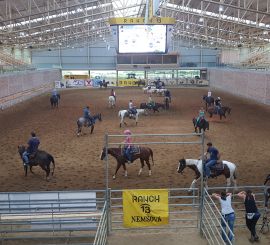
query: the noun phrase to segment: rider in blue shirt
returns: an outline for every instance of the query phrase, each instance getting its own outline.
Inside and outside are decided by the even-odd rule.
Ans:
[[[29,164],[29,156],[33,154],[35,154],[38,149],[40,142],[38,138],[36,136],[35,132],[31,132],[31,137],[28,142],[28,146],[25,152],[24,152],[22,156],[23,158],[24,164]]]
[[[93,124],[96,122],[94,121],[92,115],[91,117],[89,106],[86,106],[83,110],[83,117],[85,118],[88,123],[88,125]]]
[[[209,159],[206,160],[205,171],[206,171],[206,175],[209,179],[210,175],[211,171],[210,172],[210,167],[214,166],[217,162],[217,160],[219,160],[220,155],[218,149],[214,147],[213,147],[211,142],[210,142],[208,143],[207,144],[208,148],[206,154],[205,152],[205,156],[208,152],[210,155]]]

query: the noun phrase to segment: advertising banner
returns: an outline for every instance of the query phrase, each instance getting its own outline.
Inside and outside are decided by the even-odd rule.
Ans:
[[[77,80],[69,79],[64,81],[66,81],[66,87],[69,88],[84,87],[85,85],[85,80]]]
[[[168,202],[168,189],[150,189],[148,190],[123,190],[123,211],[124,215],[123,219],[123,223],[125,227],[136,227],[155,226],[159,226],[168,224],[169,213]]]
[[[93,84],[91,79],[87,79],[86,81],[85,79],[85,86],[88,87],[93,87]]]

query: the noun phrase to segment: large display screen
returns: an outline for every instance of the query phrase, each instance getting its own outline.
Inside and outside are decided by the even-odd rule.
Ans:
[[[118,52],[121,53],[166,53],[166,25],[118,25]]]

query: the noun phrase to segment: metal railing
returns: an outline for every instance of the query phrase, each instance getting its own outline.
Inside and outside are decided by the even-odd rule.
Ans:
[[[0,241],[24,239],[34,239],[42,240],[49,239],[55,242],[63,240],[67,241],[86,240],[88,244],[93,244],[99,225],[104,218],[105,194],[105,190],[92,190],[90,191],[47,192],[25,193],[0,193]]]
[[[206,189],[204,189],[205,194],[204,195],[202,214],[202,225],[201,230],[204,236],[207,240],[209,245],[226,245],[230,245],[234,244],[234,235],[224,218],[217,207],[215,203],[211,197]],[[233,238],[230,242],[228,235],[228,234],[231,233]],[[221,233],[224,233],[225,239],[226,237],[226,243],[223,239]],[[225,223],[226,229],[222,227],[221,223]]]
[[[93,245],[104,245],[107,243],[108,229],[108,209],[107,200],[104,204],[103,211],[102,209],[102,214],[100,218],[98,226],[95,237]]]

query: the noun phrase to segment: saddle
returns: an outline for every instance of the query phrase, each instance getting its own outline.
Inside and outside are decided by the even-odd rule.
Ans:
[[[132,155],[139,154],[140,154],[140,146],[131,146],[131,148],[130,152]],[[125,152],[125,147],[121,146],[121,152],[123,156]]]
[[[210,167],[211,173],[212,176],[214,177],[218,175],[223,171],[225,166],[221,160],[218,160],[216,164],[214,166]]]

